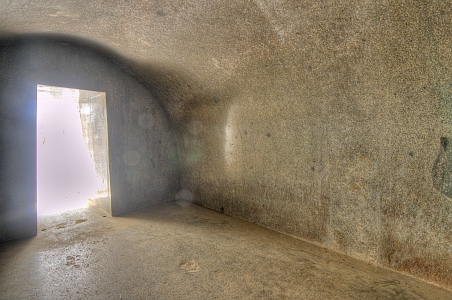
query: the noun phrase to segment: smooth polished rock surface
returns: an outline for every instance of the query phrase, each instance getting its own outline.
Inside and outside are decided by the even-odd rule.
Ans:
[[[424,282],[341,255],[313,245],[187,202],[165,204],[119,217],[110,217],[94,206],[57,215],[40,217],[38,237],[0,244],[0,287],[2,299],[451,299],[452,293]]]

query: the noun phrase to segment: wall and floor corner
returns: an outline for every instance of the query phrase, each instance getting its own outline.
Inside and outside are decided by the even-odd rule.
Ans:
[[[452,289],[452,201],[451,197],[452,75],[452,1],[355,1],[343,0],[331,2],[285,0],[279,1],[198,1],[190,4],[181,0],[170,3],[131,1],[130,5],[80,5],[74,0],[66,0],[52,6],[44,0],[6,5],[1,11],[2,36],[13,36],[28,33],[67,34],[89,40],[116,51],[147,86],[148,90],[110,62],[76,46],[57,43],[3,43],[0,52],[1,179],[0,212],[2,221],[27,210],[11,211],[10,202],[20,207],[20,199],[33,197],[34,156],[27,144],[35,142],[28,130],[35,122],[33,116],[35,95],[32,89],[38,83],[106,91],[109,119],[112,200],[121,212],[172,199],[179,189],[190,191],[196,203],[269,228],[304,239],[374,264],[405,272]],[[13,238],[22,227],[2,227],[1,235]]]

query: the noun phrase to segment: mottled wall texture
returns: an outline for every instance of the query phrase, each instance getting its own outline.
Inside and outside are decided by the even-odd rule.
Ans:
[[[166,114],[146,87],[112,60],[104,57],[101,53],[68,43],[63,43],[40,39],[16,39],[0,42],[0,164],[0,241],[36,234],[36,85],[41,84],[106,92],[108,121],[110,169],[111,205],[106,204],[102,207],[114,216],[120,214],[174,199],[179,184],[176,147],[173,133]]]
[[[409,273],[452,289],[452,1],[390,0],[344,0],[330,1],[294,0],[106,1],[80,4],[77,0],[16,0],[4,6],[0,15],[1,36],[29,33],[66,34],[93,41],[117,52],[147,85],[165,110],[175,131],[180,155],[180,182],[186,198],[204,206],[304,239],[374,264]],[[133,101],[137,96],[134,89],[123,88],[122,81],[113,81],[108,83],[107,95],[118,90],[127,95],[110,105],[109,112],[119,122],[108,129],[114,134],[111,156],[118,165],[111,170],[113,197],[115,183],[126,188],[115,192],[123,197],[130,193],[148,195],[154,177],[152,161],[143,159],[160,138],[154,136],[135,124],[136,113],[148,110],[151,101]],[[94,90],[105,72],[98,72],[81,87]],[[132,168],[123,163],[125,157],[133,163],[135,155],[123,156],[132,149],[140,154],[141,162]],[[71,74],[67,69],[50,66],[63,78]],[[30,62],[27,70],[39,69]],[[71,60],[75,53],[64,52]],[[164,166],[156,164],[156,168],[164,172]],[[30,57],[29,51],[19,57]]]
[[[259,48],[252,49],[252,61],[233,71],[239,78],[230,80],[222,95],[212,95],[211,101],[194,102],[184,117],[175,119],[182,136],[183,188],[194,192],[196,203],[301,238],[375,264],[406,272],[451,288],[452,284],[452,150],[452,24],[451,3],[428,1],[256,1],[264,16],[271,26],[274,38],[267,38]]]

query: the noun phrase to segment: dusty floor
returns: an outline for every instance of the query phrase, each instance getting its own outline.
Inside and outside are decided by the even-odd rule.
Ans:
[[[114,218],[107,216],[98,208],[94,206],[51,217],[40,217],[38,237],[0,244],[0,299],[222,299],[402,299],[452,299],[452,293],[403,275],[363,263],[309,244],[195,205],[184,206],[172,203]]]

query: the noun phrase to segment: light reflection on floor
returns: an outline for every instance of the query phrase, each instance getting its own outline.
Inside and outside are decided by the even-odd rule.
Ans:
[[[0,299],[223,299],[313,299],[317,300],[364,299],[433,299],[452,299],[451,292],[390,270],[380,268],[244,221],[192,204],[182,205],[167,203],[117,217],[109,217],[96,205],[63,213],[57,216],[39,216],[40,225],[37,237],[7,242],[0,245]]]

